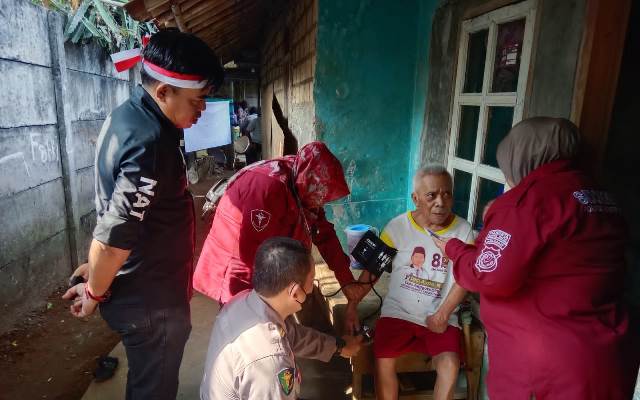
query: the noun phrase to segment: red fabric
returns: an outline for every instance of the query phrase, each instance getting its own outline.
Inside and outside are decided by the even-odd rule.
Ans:
[[[457,352],[462,360],[461,331],[459,328],[449,325],[444,333],[440,334],[432,332],[426,327],[401,319],[387,317],[383,317],[378,320],[376,324],[373,350],[375,358],[395,358],[409,352],[416,352],[434,356],[444,352]]]
[[[168,77],[182,80],[186,80],[198,82],[204,80],[203,76],[191,74],[185,74],[172,71],[163,68],[145,59],[144,62],[146,65],[154,71],[164,76]]]
[[[125,59],[114,63],[114,66],[117,72],[122,72],[127,70],[131,68],[141,61],[142,57],[139,55],[132,58]]]
[[[628,315],[622,304],[625,233],[624,222],[609,198],[587,190],[595,190],[592,180],[570,166],[569,162],[560,160],[543,165],[524,178],[520,184],[494,201],[487,214],[484,228],[476,241],[477,247],[454,239],[447,244],[446,253],[454,262],[453,269],[456,280],[463,288],[481,293],[481,314],[488,333],[489,362],[488,389],[491,400],[529,399],[533,393],[537,399],[587,400],[591,399],[626,400],[631,397],[638,368],[638,354],[630,339]]]
[[[293,165],[293,171],[295,178],[296,189],[304,208],[308,209],[318,208],[331,201],[339,199],[349,194],[349,189],[344,177],[342,166],[339,161],[326,147],[326,145],[320,142],[313,142],[303,147],[298,153]]]
[[[240,171],[229,184],[218,206],[212,226],[204,244],[194,275],[194,288],[217,301],[225,303],[236,293],[252,287],[251,280],[255,255],[258,247],[265,239],[275,236],[287,236],[300,241],[309,249],[314,242],[329,267],[334,271],[341,286],[353,281],[353,276],[349,268],[349,258],[343,252],[332,224],[327,221],[322,207],[301,209],[291,188],[295,187],[304,204],[321,204],[343,197],[349,193],[340,163],[321,142],[313,142],[303,147],[296,156],[287,156],[254,164]]]

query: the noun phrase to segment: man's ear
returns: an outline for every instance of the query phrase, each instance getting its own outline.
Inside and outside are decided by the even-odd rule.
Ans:
[[[289,296],[295,299],[297,292],[297,290],[300,285],[298,283],[294,283],[290,286],[289,291]]]
[[[417,196],[415,192],[412,192],[411,197],[413,202],[416,207],[417,207]]]
[[[155,97],[162,102],[165,102],[168,95],[170,94],[171,88],[169,84],[161,82],[162,83],[157,84],[154,89],[153,89],[155,93]]]

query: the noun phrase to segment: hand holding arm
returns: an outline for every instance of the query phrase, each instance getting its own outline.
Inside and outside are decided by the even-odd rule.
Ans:
[[[360,350],[362,346],[362,342],[363,338],[361,335],[355,336],[345,335],[341,337],[345,342],[344,346],[339,353],[341,357],[346,358],[350,358],[356,355]]]
[[[435,313],[427,317],[426,322],[429,329],[436,333],[443,333],[447,328],[449,319],[451,315],[456,308],[462,301],[466,295],[467,291],[456,283],[454,283],[446,298]]]
[[[89,255],[89,261],[88,266],[84,272],[88,274],[88,279],[87,283],[81,283],[69,289],[63,296],[63,299],[74,300],[74,304],[70,308],[72,314],[77,317],[84,317],[90,315],[94,312],[98,302],[90,298],[86,295],[85,288],[94,296],[102,296],[106,293],[119,269],[120,269],[130,254],[130,250],[124,250],[104,244],[94,239],[91,244]]]

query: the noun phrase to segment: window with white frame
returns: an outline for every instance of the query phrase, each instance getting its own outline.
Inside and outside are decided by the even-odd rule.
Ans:
[[[448,158],[448,168],[454,179],[454,213],[467,218],[475,229],[480,229],[482,222],[482,211],[487,202],[503,192],[506,179],[498,168],[496,157],[497,145],[513,125],[521,120],[530,62],[535,15],[535,0],[527,1],[504,7],[463,22],[460,39]]]

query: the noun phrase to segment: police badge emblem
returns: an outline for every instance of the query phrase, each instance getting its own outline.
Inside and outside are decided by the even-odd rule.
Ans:
[[[475,264],[476,269],[480,272],[492,272],[497,268],[499,259],[502,255],[501,253],[508,245],[512,235],[501,230],[490,230],[484,241],[484,247]]]
[[[251,210],[251,222],[254,228],[258,232],[260,232],[266,228],[270,221],[271,215],[272,214],[267,211],[259,209]]]
[[[287,397],[292,391],[294,386],[295,368],[285,368],[278,373],[278,380],[283,391]]]

